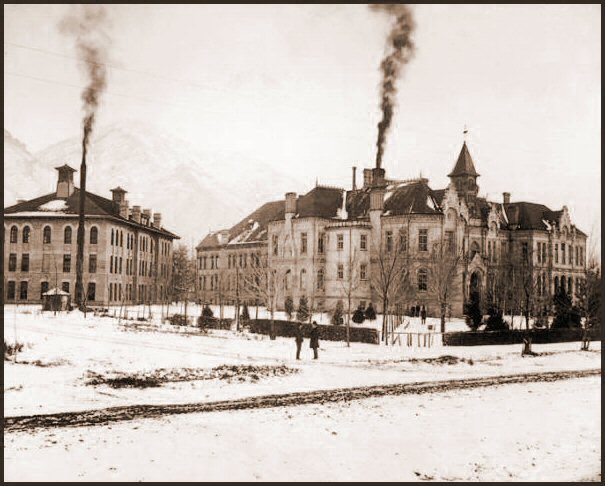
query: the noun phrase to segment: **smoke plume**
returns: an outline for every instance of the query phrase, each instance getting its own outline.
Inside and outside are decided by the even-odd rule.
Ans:
[[[385,144],[392,120],[396,103],[397,83],[404,65],[412,58],[415,48],[412,38],[415,24],[410,6],[403,4],[371,4],[370,9],[377,11],[384,11],[394,18],[394,23],[387,39],[387,51],[380,65],[382,74],[381,87],[381,102],[382,118],[378,125],[377,151],[376,158],[376,167],[381,168]]]
[[[82,67],[88,82],[81,95],[84,115],[83,122],[83,137],[82,144],[84,159],[94,126],[96,115],[100,102],[101,96],[107,84],[107,75],[106,64],[109,45],[109,38],[105,31],[108,26],[108,17],[106,8],[101,5],[88,4],[84,5],[73,5],[70,12],[61,22],[59,26],[61,32],[74,38],[78,56],[82,61]]]

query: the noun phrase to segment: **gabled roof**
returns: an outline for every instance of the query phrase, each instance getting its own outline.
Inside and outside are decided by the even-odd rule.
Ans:
[[[68,198],[57,198],[55,192],[36,198],[5,208],[3,212],[4,216],[45,217],[78,215],[79,211],[79,200],[80,190],[75,187],[73,192]],[[148,230],[161,233],[166,236],[178,239],[179,237],[173,233],[163,228],[142,225],[130,219],[123,218],[119,213],[119,208],[113,201],[98,195],[86,191],[86,196],[84,200],[84,210],[86,215],[100,216],[104,216],[116,218],[135,226]]]
[[[503,204],[504,209],[507,215],[509,223],[509,227],[516,227],[527,230],[547,230],[549,225],[557,227],[562,211],[553,211],[544,205],[530,202],[513,202],[515,203]]]
[[[452,172],[448,175],[449,177],[458,176],[479,176],[475,169],[473,161],[467,146],[465,141],[464,142],[460,153],[455,166]]]
[[[344,189],[321,186],[317,186],[306,194],[298,198],[297,203],[297,212],[295,217],[299,218],[314,217],[325,218],[327,219],[337,217],[338,211],[342,206]],[[284,219],[284,216],[278,219]]]

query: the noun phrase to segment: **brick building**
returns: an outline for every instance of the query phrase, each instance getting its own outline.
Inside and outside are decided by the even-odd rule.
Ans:
[[[161,227],[161,214],[136,206],[130,207],[125,198],[126,191],[119,187],[112,190],[112,200],[89,192],[85,195],[85,237],[83,278],[84,290],[90,305],[99,304],[139,303],[156,302],[165,297],[172,267],[172,241],[180,237]],[[42,294],[51,288],[58,288],[75,295],[78,213],[80,190],[74,186],[73,176],[74,169],[66,165],[57,168],[58,174],[57,191],[28,201],[22,201],[4,209],[4,302],[40,302]]]
[[[484,300],[493,271],[511,260],[511,255],[521,255],[527,261],[536,296],[547,300],[560,286],[573,294],[585,273],[586,235],[572,223],[566,205],[556,212],[543,205],[529,202],[511,202],[510,193],[504,192],[501,202],[489,201],[478,194],[477,171],[465,142],[449,176],[450,182],[446,189],[431,190],[427,179],[399,180],[387,179],[383,168],[364,169],[362,186],[357,188],[354,168],[352,189],[318,186],[302,196],[287,192],[284,200],[267,203],[233,227],[207,235],[197,247],[199,289],[203,299],[214,302],[233,300],[234,279],[240,296],[245,295],[241,287],[242,277],[253,254],[266,256],[268,266],[280,276],[282,296],[277,300],[282,309],[285,296],[291,296],[296,303],[304,294],[316,309],[332,310],[338,300],[346,301],[349,292],[355,306],[371,302],[380,310],[380,299],[372,283],[381,252],[405,251],[414,291],[405,298],[405,307],[426,305],[429,315],[439,315],[439,306],[432,292],[428,264],[432,250],[439,244],[462,256],[456,270],[454,294],[449,300],[451,316],[462,316],[465,303],[473,292]],[[349,286],[354,277],[355,285]]]

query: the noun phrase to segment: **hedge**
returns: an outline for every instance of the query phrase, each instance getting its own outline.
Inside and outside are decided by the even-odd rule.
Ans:
[[[197,321],[198,327],[206,329],[231,330],[233,319],[221,319],[213,317],[200,316]]]
[[[359,327],[350,327],[350,341],[374,344],[379,344],[378,333],[376,329]],[[346,326],[326,325],[318,324],[319,330],[319,339],[330,341],[346,341]],[[298,322],[279,320],[274,320],[275,335],[282,337],[295,337],[298,324]],[[260,334],[270,335],[271,321],[268,319],[254,319],[250,321],[250,332]],[[307,323],[302,324],[303,336],[309,338],[312,325]]]
[[[525,330],[512,330],[484,332],[456,332],[444,334],[444,344],[451,346],[499,345],[502,344],[519,344],[523,342],[523,338],[529,333],[532,339],[532,343],[537,344],[563,342],[582,341],[583,330],[579,328],[574,329],[533,329],[529,331]],[[601,334],[599,329],[589,329],[588,333],[591,340],[601,340]]]

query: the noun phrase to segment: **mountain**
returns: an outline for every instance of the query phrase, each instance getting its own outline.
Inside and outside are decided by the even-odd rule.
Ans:
[[[181,236],[184,244],[198,243],[209,231],[230,227],[265,202],[282,198],[285,192],[296,189],[295,180],[264,164],[233,153],[200,153],[179,138],[159,131],[155,127],[139,122],[129,122],[100,127],[94,133],[87,161],[87,190],[111,198],[110,189],[119,185],[128,191],[127,198],[130,205],[139,205],[162,213],[162,225]],[[53,168],[66,163],[79,170],[81,154],[81,140],[76,136],[53,145],[33,155],[25,151],[21,163],[16,155],[11,157],[8,179],[5,161],[5,180],[16,181],[27,164],[38,164],[38,174],[52,173],[52,185],[37,184],[41,189],[27,197],[33,197],[53,190],[56,179]],[[10,151],[16,153],[18,145],[11,142]],[[79,173],[75,173],[76,186],[79,186]]]

